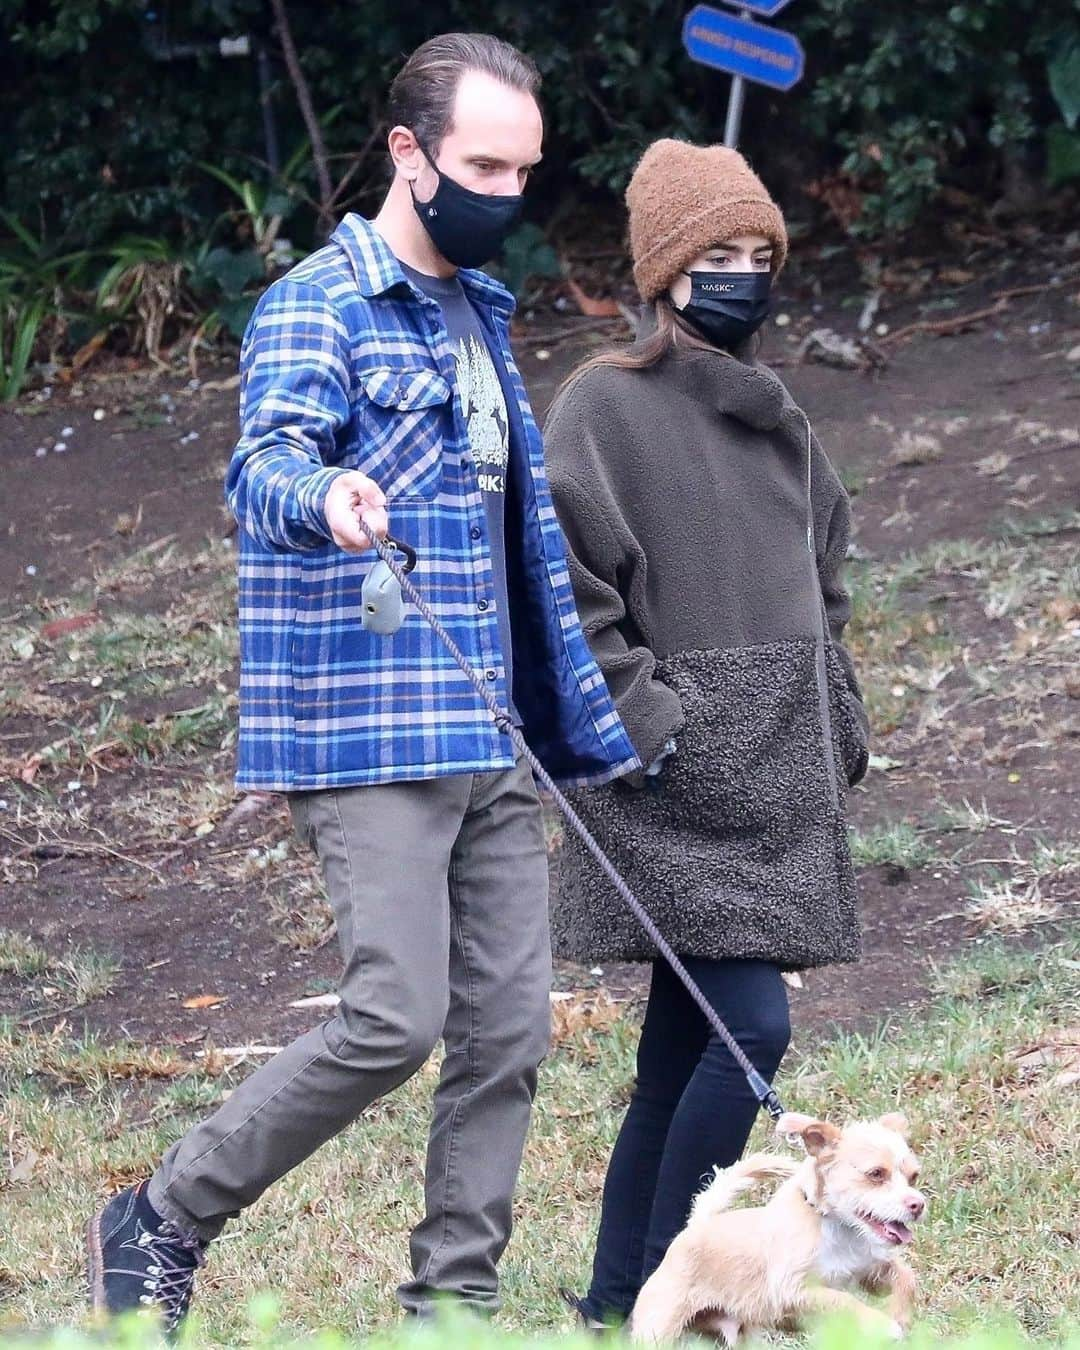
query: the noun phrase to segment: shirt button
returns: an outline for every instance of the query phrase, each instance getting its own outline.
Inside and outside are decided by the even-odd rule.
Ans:
[[[489,669],[485,672],[485,676],[488,681],[494,681],[496,678],[496,673],[494,669]]]
[[[479,527],[473,526],[470,530],[470,538],[473,540],[480,540],[482,532]]]
[[[478,603],[478,609],[481,611],[486,611],[488,607],[488,601],[482,598]]]

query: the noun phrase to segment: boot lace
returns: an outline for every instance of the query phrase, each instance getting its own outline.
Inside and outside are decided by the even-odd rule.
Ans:
[[[182,1234],[166,1219],[156,1233],[144,1228],[131,1245],[141,1250],[150,1258],[145,1268],[144,1291],[139,1300],[142,1304],[160,1308],[166,1333],[175,1330],[190,1305],[196,1272],[205,1262],[205,1245],[195,1237]]]

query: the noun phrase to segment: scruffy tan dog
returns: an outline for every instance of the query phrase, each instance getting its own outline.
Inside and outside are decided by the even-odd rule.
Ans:
[[[722,1171],[696,1200],[689,1220],[639,1294],[629,1326],[633,1340],[652,1342],[674,1339],[687,1330],[716,1334],[730,1346],[751,1329],[788,1328],[810,1314],[847,1311],[864,1325],[901,1337],[910,1325],[916,1277],[898,1253],[912,1238],[911,1226],[926,1210],[925,1198],[913,1185],[920,1167],[908,1144],[906,1119],[897,1113],[840,1127],[806,1116],[787,1112],[776,1122],[778,1134],[801,1137],[808,1155],[801,1163],[777,1155],[755,1154]],[[731,1210],[732,1201],[761,1179],[786,1178],[765,1206]],[[890,1294],[888,1315],[843,1289],[845,1285]]]

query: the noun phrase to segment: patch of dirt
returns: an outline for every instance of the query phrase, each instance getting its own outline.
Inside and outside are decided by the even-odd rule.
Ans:
[[[274,798],[237,820],[228,740],[195,738],[180,751],[146,759],[123,751],[74,771],[27,770],[29,759],[98,705],[87,674],[61,679],[67,634],[12,665],[9,640],[111,569],[119,579],[95,598],[105,631],[116,613],[164,615],[202,581],[182,571],[125,581],[123,565],[149,546],[190,555],[228,537],[221,483],[237,425],[232,370],[208,371],[197,389],[172,376],[103,378],[0,412],[6,518],[0,543],[5,683],[25,685],[4,721],[0,761],[12,778],[0,784],[1,927],[35,937],[58,959],[77,947],[110,954],[120,967],[113,993],[63,1014],[64,996],[42,994],[50,978],[0,977],[0,1012],[101,1032],[157,1043],[282,1044],[326,1015],[288,1003],[333,988],[339,957],[319,902],[314,863],[290,846],[287,810]],[[990,930],[968,907],[974,881],[1013,874],[1040,844],[1077,847],[1080,812],[1080,622],[1045,607],[1058,595],[1076,594],[1075,549],[1080,533],[1080,362],[1068,358],[1080,342],[1080,281],[1020,298],[972,332],[895,344],[885,367],[871,375],[795,361],[801,334],[822,323],[851,334],[858,311],[816,301],[805,277],[777,306],[792,322],[771,334],[768,349],[854,493],[857,557],[888,572],[910,555],[959,538],[1025,550],[1016,596],[996,618],[988,587],[1004,583],[965,565],[925,570],[902,598],[913,615],[930,614],[949,636],[950,671],[898,696],[899,721],[873,748],[883,761],[852,797],[852,822],[859,831],[906,821],[942,861],[925,866],[883,863],[860,872],[866,955],[857,966],[811,972],[792,997],[797,1036],[829,1022],[850,1026],[915,1007],[927,996],[931,964]],[[538,412],[586,347],[556,325],[550,346],[530,328],[521,361]],[[144,721],[235,688],[235,672],[213,675],[180,699],[174,667],[133,687],[127,711]],[[561,988],[606,987],[616,998],[641,998],[646,973],[639,967],[561,968]],[[1078,901],[1080,870],[1066,860],[1036,877],[1039,895],[1058,920]],[[966,803],[986,813],[978,829],[941,828],[939,816]],[[896,651],[897,682],[927,675],[916,649]],[[913,299],[886,313],[893,329],[920,315]],[[992,293],[966,286],[958,307],[982,309]],[[183,1001],[204,993],[227,996],[216,1008],[184,1009]]]

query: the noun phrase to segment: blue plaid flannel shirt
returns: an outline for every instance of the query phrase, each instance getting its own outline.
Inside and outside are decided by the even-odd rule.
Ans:
[[[332,543],[323,510],[329,485],[343,470],[360,469],[387,494],[391,531],[418,550],[415,584],[505,707],[506,692],[485,514],[455,383],[454,356],[437,306],[407,280],[391,250],[366,220],[349,213],[328,243],[267,289],[252,314],[241,352],[241,434],[228,470],[225,496],[238,522],[241,665],[237,786],[289,792],[509,768],[513,750],[429,626],[411,606],[397,634],[376,636],[361,628],[361,584],[375,554],[350,555]],[[542,443],[509,347],[510,293],[480,271],[458,273],[485,330],[504,389],[511,425],[506,525],[516,699],[525,737],[553,777],[567,786],[599,783],[640,766],[581,631],[543,462]]]

